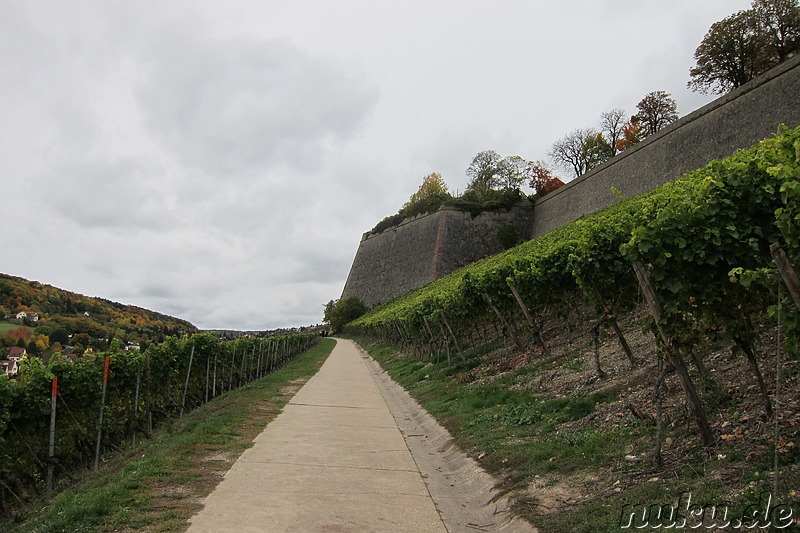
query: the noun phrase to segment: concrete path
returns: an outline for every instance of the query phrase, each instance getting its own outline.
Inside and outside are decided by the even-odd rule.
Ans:
[[[525,524],[510,528],[506,510],[497,518],[497,504],[491,504],[491,479],[478,482],[482,503],[475,509],[464,489],[474,490],[475,473],[471,469],[464,484],[449,477],[450,466],[438,464],[435,449],[428,452],[418,446],[422,434],[414,433],[420,413],[392,413],[387,405],[387,376],[379,378],[380,368],[350,341],[338,340],[337,345],[318,373],[313,376],[234,464],[220,484],[205,500],[204,509],[190,520],[192,533],[211,532],[382,532],[511,531],[534,531]],[[431,475],[421,471],[409,448],[409,438],[416,438],[418,451],[427,467],[445,475],[445,481],[432,486],[425,480]],[[395,418],[410,425],[405,438]],[[432,497],[430,488],[444,495],[436,503]],[[470,511],[488,512],[477,518],[470,518]],[[409,410],[394,398],[395,409]],[[452,454],[452,445],[439,453]]]

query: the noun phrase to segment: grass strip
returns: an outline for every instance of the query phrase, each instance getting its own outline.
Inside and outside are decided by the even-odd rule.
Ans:
[[[64,533],[93,532],[167,532],[186,531],[188,519],[201,509],[201,500],[211,492],[242,452],[252,446],[252,441],[281,410],[303,383],[315,374],[335,346],[334,339],[323,339],[319,344],[279,370],[237,390],[224,394],[180,419],[161,427],[152,438],[113,457],[96,473],[87,473],[82,482],[60,493],[48,504],[34,503],[5,523],[0,523],[0,531]]]

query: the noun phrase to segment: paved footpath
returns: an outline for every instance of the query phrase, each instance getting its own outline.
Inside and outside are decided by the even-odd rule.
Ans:
[[[220,484],[205,500],[204,509],[191,519],[190,533],[257,532],[412,532],[417,533],[457,531],[460,527],[446,526],[426,484],[406,441],[379,388],[379,380],[374,376],[377,366],[362,354],[352,342],[339,339],[335,348],[318,373],[310,379],[235,463]],[[470,527],[470,531],[494,530]]]

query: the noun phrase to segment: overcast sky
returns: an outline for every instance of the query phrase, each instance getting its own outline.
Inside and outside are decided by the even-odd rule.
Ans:
[[[485,150],[544,161],[553,142],[576,128],[597,126],[601,113],[619,107],[631,114],[645,93],[662,89],[672,94],[682,117],[712,99],[685,89],[694,51],[712,23],[750,5],[749,0],[384,1],[380,0],[70,1],[0,0],[0,190],[3,227],[0,272],[184,318],[202,329],[265,329],[321,323],[324,303],[339,297],[362,234],[401,207],[429,172],[440,172],[454,192],[466,188],[465,170],[476,153]]]

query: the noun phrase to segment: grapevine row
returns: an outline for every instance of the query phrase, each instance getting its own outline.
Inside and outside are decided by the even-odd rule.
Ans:
[[[120,351],[114,342],[109,352],[84,356],[74,361],[58,358],[47,365],[37,358],[23,358],[17,379],[12,380],[0,375],[0,502],[12,503],[32,492],[43,493],[48,472],[57,480],[70,478],[77,469],[97,464],[98,454],[150,435],[157,426],[170,419],[174,419],[220,395],[268,374],[311,347],[318,340],[314,334],[300,334],[262,339],[243,338],[222,343],[212,332],[181,338],[170,337],[162,344],[150,346],[144,353]],[[53,435],[54,453],[49,454],[49,437],[52,411],[58,413]]]
[[[627,345],[614,317],[637,306],[644,295],[653,313],[652,330],[662,346],[667,367],[676,369],[706,445],[712,438],[683,361],[690,357],[702,372],[702,362],[693,357],[692,347],[702,339],[728,340],[747,357],[759,382],[767,414],[772,413],[754,353],[758,334],[751,318],[765,313],[773,301],[778,280],[770,248],[780,242],[792,264],[800,264],[800,129],[781,128],[774,137],[695,171],[646,194],[621,200],[615,205],[582,218],[506,252],[468,266],[376,308],[348,325],[348,330],[356,334],[385,337],[406,344],[421,353],[439,348],[456,348],[474,334],[476,324],[496,322],[521,349],[525,344],[518,332],[519,321],[530,328],[540,349],[547,349],[537,332],[544,317],[583,305],[592,310],[595,321],[614,329],[624,349]],[[796,356],[800,319],[797,307],[789,305],[783,317],[788,349]],[[627,350],[631,364],[637,363]]]

